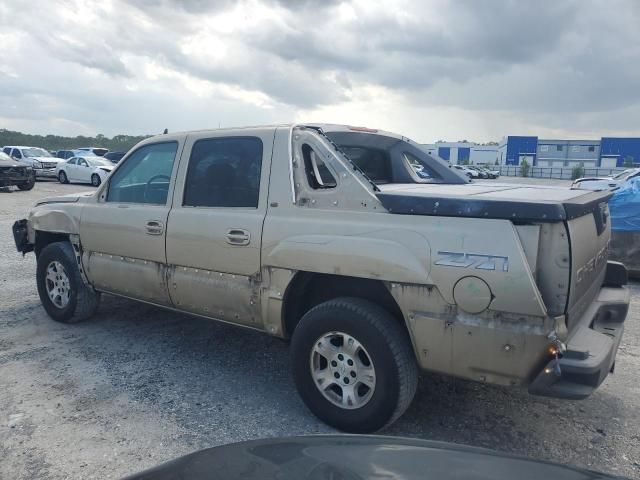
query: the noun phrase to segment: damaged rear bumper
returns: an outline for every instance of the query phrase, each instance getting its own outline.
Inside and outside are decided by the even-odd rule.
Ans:
[[[529,393],[539,395],[567,399],[584,399],[596,390],[610,372],[613,372],[617,352],[624,329],[624,324],[630,301],[630,293],[624,286],[602,287],[598,296],[588,308],[579,324],[571,335],[566,346],[566,350],[560,360],[560,375],[554,374],[553,361],[545,365],[529,386]]]

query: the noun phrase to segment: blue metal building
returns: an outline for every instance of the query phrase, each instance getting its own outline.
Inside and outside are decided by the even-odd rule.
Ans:
[[[498,154],[499,163],[507,165],[520,165],[525,159],[531,166],[554,167],[571,167],[580,164],[586,167],[600,167],[609,168],[622,167],[626,160],[630,160],[636,164],[640,164],[640,138],[628,138],[604,137],[599,140],[576,140],[540,139],[536,136],[506,136],[499,145]]]

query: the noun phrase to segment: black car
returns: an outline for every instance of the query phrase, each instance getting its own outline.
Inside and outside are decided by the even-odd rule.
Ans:
[[[31,190],[35,184],[35,173],[31,167],[19,163],[15,161],[4,152],[0,152],[0,187],[16,186],[21,190]]]
[[[75,156],[75,154],[73,150],[59,150],[55,152],[55,157],[62,159],[67,159],[71,158]]]
[[[190,479],[259,480],[361,480],[365,479],[442,480],[464,479],[477,480],[536,480],[540,479],[567,480],[592,480],[617,478],[605,474],[506,454],[484,449],[432,441],[378,436],[321,435],[250,441],[207,449],[182,457],[127,478],[138,480]]]
[[[108,152],[102,157],[109,160],[113,162],[113,163],[117,163],[123,158],[126,153],[127,152]]]

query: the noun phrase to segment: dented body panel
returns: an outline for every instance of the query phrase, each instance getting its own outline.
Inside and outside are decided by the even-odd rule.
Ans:
[[[564,189],[542,189],[540,209],[536,210],[536,191],[533,187],[520,188],[457,184],[390,185],[377,187],[316,127],[278,126],[196,132],[151,138],[140,143],[117,165],[111,179],[136,150],[154,142],[176,142],[177,148],[166,205],[152,205],[107,201],[108,181],[92,195],[45,200],[31,211],[28,220],[28,242],[35,243],[38,231],[75,235],[79,261],[86,280],[93,288],[181,311],[257,329],[279,337],[287,337],[286,311],[300,273],[379,281],[395,303],[410,336],[419,366],[423,369],[501,385],[528,385],[549,360],[548,346],[572,338],[572,326],[589,322],[580,321],[598,296],[605,276],[609,226],[604,225],[606,206],[592,207],[603,199],[596,194],[583,201],[573,198],[585,194]],[[251,136],[263,144],[258,199],[255,207],[186,207],[184,200],[191,153],[199,140]],[[394,155],[403,155],[403,138],[379,131],[393,146]],[[593,239],[579,248],[572,248],[572,236]],[[407,143],[407,153],[416,154],[416,147]],[[415,174],[408,162],[406,179]],[[349,128],[335,127],[343,137]],[[320,169],[332,183],[324,183]]]

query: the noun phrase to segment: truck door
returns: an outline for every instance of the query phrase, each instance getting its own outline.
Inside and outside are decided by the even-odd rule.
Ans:
[[[225,321],[260,327],[259,277],[261,264],[260,258],[262,229],[267,207],[268,182],[275,129],[270,128],[244,129],[240,135],[226,132],[214,132],[188,135],[183,156],[181,164],[172,208],[169,215],[166,245],[170,297],[176,307],[189,312]]]
[[[166,282],[166,266],[165,243],[167,219],[171,203],[177,165],[176,157],[182,149],[184,137],[145,144],[129,155],[125,162],[114,171],[96,202],[85,205],[81,212],[80,234],[83,251],[89,257],[85,264],[88,277],[97,289],[127,296],[161,305],[170,305]]]

